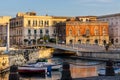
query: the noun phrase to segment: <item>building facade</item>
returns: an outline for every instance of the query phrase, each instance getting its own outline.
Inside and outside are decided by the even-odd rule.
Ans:
[[[0,19],[0,46],[5,46],[7,41],[6,38],[7,40],[7,22],[8,24],[11,17],[9,16],[1,16]]]
[[[64,23],[60,23],[57,25],[57,29],[59,40],[62,41],[66,42],[66,44],[95,44],[104,45],[108,43],[109,42],[108,27],[108,23],[106,22],[100,22],[99,20],[99,22],[95,20],[96,18],[93,20],[94,19],[90,20],[91,19],[87,16],[85,17],[84,15],[84,18],[80,17],[70,19]],[[82,21],[80,20],[83,19]],[[88,21],[85,21],[86,20]]]
[[[18,13],[15,18],[10,19],[10,28],[11,38],[10,36],[11,40],[11,45],[28,45],[28,44],[30,45],[39,43],[39,41],[40,41],[47,38],[53,38],[55,33],[55,28],[54,26],[56,23],[66,21],[67,17],[63,17],[49,16],[48,15],[44,16],[39,16],[34,12],[28,12],[26,13]]]
[[[111,43],[116,46],[120,46],[120,13],[116,13],[118,14],[112,14],[108,15],[100,16],[97,18],[101,21],[105,21],[109,23],[109,34]]]

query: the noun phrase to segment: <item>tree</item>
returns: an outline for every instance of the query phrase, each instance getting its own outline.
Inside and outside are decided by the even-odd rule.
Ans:
[[[48,42],[50,38],[50,36],[48,35],[44,35],[44,38],[43,38],[45,42]]]

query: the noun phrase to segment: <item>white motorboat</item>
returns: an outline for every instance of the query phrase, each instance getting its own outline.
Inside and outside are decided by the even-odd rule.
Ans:
[[[55,70],[59,70],[62,66],[63,65],[58,65],[53,63],[45,62],[38,62],[36,63],[28,64],[23,66],[19,66],[18,68],[18,72],[21,73],[43,73],[41,72],[45,73],[47,73],[45,72],[52,70],[50,71]]]

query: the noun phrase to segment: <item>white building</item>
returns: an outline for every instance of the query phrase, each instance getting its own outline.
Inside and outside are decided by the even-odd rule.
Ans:
[[[113,14],[100,16],[98,18],[99,20],[108,22],[109,24],[109,34],[111,43],[115,45],[116,46],[120,46],[120,13],[116,13],[118,14]]]
[[[7,22],[8,24],[11,17],[9,16],[0,16],[0,46],[5,46],[7,41],[6,38],[7,40]]]
[[[39,16],[35,14],[37,13],[33,12],[29,12],[25,13],[18,13],[15,18],[10,19],[10,37],[11,45],[25,45],[29,44],[27,45],[37,44],[38,42],[46,37],[46,38],[50,37],[48,38],[53,38],[55,33],[53,32],[55,32],[55,28],[54,26],[56,23],[66,21],[67,17],[63,17],[49,16],[48,15],[44,16]]]

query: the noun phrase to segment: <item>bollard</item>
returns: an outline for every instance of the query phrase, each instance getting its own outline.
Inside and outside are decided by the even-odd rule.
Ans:
[[[18,71],[18,67],[15,65],[11,66],[10,69],[9,80],[20,80],[19,77],[19,75],[17,71]]]
[[[63,67],[61,80],[72,80],[71,74],[70,71],[70,66],[68,62],[63,62]]]
[[[51,77],[50,78],[52,77],[51,71],[51,67],[53,66],[48,66],[47,69],[47,77]]]
[[[115,74],[113,66],[113,61],[112,60],[108,60],[106,63],[106,68],[105,75],[108,76],[115,76]]]

